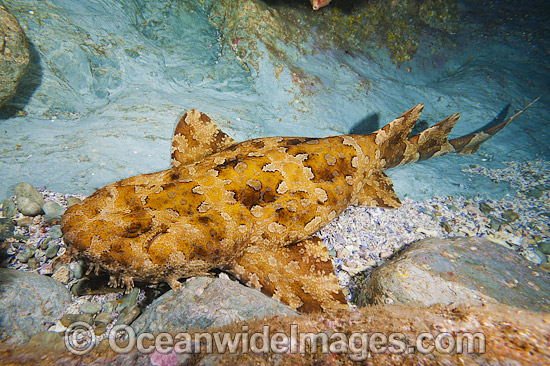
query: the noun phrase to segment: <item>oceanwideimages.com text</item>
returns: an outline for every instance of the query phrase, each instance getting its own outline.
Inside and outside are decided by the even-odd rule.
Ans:
[[[131,326],[117,325],[110,330],[108,338],[111,349],[118,353],[128,353],[135,349],[142,354],[149,354],[154,352],[165,353],[253,353],[300,354],[322,352],[320,353],[347,354],[354,361],[363,361],[371,354],[384,353],[399,354],[416,352],[426,354],[436,352],[444,354],[478,354],[485,353],[486,340],[483,333],[448,333],[442,332],[435,334],[427,332],[418,334],[412,339],[403,333],[397,332],[388,334],[379,332],[368,333],[364,332],[345,333],[341,332],[300,332],[298,324],[292,324],[284,331],[273,331],[269,325],[263,326],[259,332],[250,332],[248,325],[243,325],[240,332],[222,332],[180,333],[176,334],[164,333],[155,334],[143,333],[137,335]],[[94,331],[87,323],[74,323],[65,333],[65,342],[68,349],[75,354],[84,354],[92,350],[96,342]]]

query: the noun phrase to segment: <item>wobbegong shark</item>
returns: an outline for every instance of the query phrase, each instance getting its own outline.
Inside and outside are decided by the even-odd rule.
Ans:
[[[197,110],[188,111],[178,123],[172,141],[171,168],[163,171],[131,177],[106,186],[67,210],[61,219],[65,242],[91,263],[89,268],[110,273],[110,286],[125,286],[128,292],[137,280],[152,283],[167,282],[174,291],[181,287],[179,279],[207,275],[213,270],[226,271],[243,283],[255,288],[300,312],[332,312],[349,307],[338,282],[328,250],[320,238],[312,236],[337,217],[350,205],[398,208],[401,204],[384,170],[450,153],[472,154],[487,140],[521,114],[533,102],[513,116],[491,127],[466,136],[449,140],[449,133],[459,118],[459,114],[454,114],[411,138],[411,132],[423,109],[423,104],[419,104],[372,134],[334,136],[323,138],[282,137],[258,138],[238,143],[217,127],[211,119]]]

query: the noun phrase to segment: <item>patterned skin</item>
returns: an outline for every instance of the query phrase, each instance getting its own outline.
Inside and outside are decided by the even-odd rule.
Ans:
[[[62,229],[65,242],[76,248],[95,270],[101,269],[111,274],[111,286],[124,284],[129,291],[133,286],[133,280],[149,282],[166,282],[176,291],[181,285],[177,279],[203,275],[214,269],[226,271],[245,283],[302,312],[331,312],[349,307],[338,283],[328,251],[321,240],[311,236],[333,220],[351,204],[394,208],[400,205],[389,178],[383,173],[385,169],[453,152],[474,153],[479,145],[519,115],[522,111],[489,130],[449,141],[447,137],[460,115],[455,114],[417,135],[409,138],[410,132],[420,115],[423,105],[418,105],[378,131],[368,135],[347,135],[321,138],[267,137],[237,143],[223,132],[205,115],[193,109],[181,118],[176,129],[172,145],[172,169],[136,176],[108,185],[67,210],[62,219]]]

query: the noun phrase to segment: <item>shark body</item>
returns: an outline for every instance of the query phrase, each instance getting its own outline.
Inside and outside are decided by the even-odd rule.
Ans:
[[[382,171],[393,167],[453,152],[471,154],[484,142],[518,116],[523,110],[492,128],[449,141],[447,137],[460,116],[455,114],[415,136],[408,137],[424,106],[419,104],[373,134],[365,135],[345,135],[320,138],[272,137],[255,139],[237,143],[217,127],[205,114],[193,109],[185,114],[177,125],[172,144],[172,168],[164,171],[135,176],[106,186],[67,210],[62,219],[64,240],[78,250],[94,267],[111,273],[111,285],[124,285],[130,290],[134,281],[159,282],[165,281],[176,291],[181,285],[178,279],[208,274],[214,268],[233,274],[240,280],[301,312],[332,311],[349,308],[338,283],[328,251],[322,241],[312,235],[333,220],[351,204],[395,208],[401,204],[392,187],[392,182]]]

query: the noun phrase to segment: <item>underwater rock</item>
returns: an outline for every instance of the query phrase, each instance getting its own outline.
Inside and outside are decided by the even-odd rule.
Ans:
[[[370,282],[358,297],[358,305],[373,304],[394,303],[418,306],[429,306],[435,304],[450,304],[481,305],[487,303],[500,303],[534,311],[550,311],[550,276],[542,271],[529,267],[529,262],[515,252],[482,238],[466,238],[444,239],[428,238],[415,243],[391,260],[373,271]]]
[[[22,78],[29,64],[30,58],[25,35],[16,18],[0,3],[0,107],[16,93],[17,86]]]
[[[220,327],[238,321],[247,320],[253,318],[262,318],[268,316],[298,314],[286,306],[254,289],[249,288],[231,280],[219,278],[196,277],[190,279],[182,285],[181,290],[175,292],[171,290],[154,301],[132,325],[137,333],[150,332],[154,333],[175,331],[181,332],[191,328],[205,329],[211,327]]]
[[[8,198],[9,199],[4,200],[2,204],[2,209],[3,217],[10,219],[14,217],[16,214],[16,210],[15,205],[12,199]]]
[[[18,184],[15,188],[15,192],[17,205],[17,209],[25,216],[35,216],[43,213],[42,208],[45,202],[42,196],[33,186],[26,182],[23,182]]]
[[[28,343],[29,346],[33,346],[38,348],[47,347],[48,349],[52,349],[56,351],[66,351],[65,343],[62,337],[58,333],[50,331],[43,331],[36,334],[31,337]]]
[[[14,232],[14,226],[13,221],[9,218],[0,218],[0,242],[3,241],[8,238],[12,237]]]
[[[102,305],[98,303],[87,301],[80,306],[80,310],[82,313],[91,314],[95,314],[100,312],[102,308]]]
[[[22,263],[26,263],[29,259],[35,255],[35,249],[31,247],[26,247],[23,251],[19,253],[16,257],[17,260]]]
[[[55,225],[51,227],[49,234],[50,238],[55,239],[61,238],[63,235],[63,233],[61,231],[60,225]]]
[[[61,215],[64,213],[65,209],[61,207],[58,203],[51,201],[47,201],[42,207],[43,212],[44,210],[45,216],[44,214],[44,219],[46,223],[50,223],[56,220],[60,220],[61,219]]]
[[[547,255],[550,255],[550,240],[549,240],[542,242],[538,243],[539,250],[543,253]]]
[[[80,202],[82,200],[76,197],[67,197],[66,202],[67,203],[67,207],[70,207]]]
[[[63,313],[71,300],[70,294],[64,286],[48,277],[26,272],[9,269],[0,269],[0,341],[10,343],[20,343],[25,342],[34,334],[48,329]]]
[[[277,332],[283,332],[288,338],[290,325],[294,323],[301,335],[309,332],[316,334],[325,329],[329,335],[339,331],[351,342],[350,334],[358,333],[370,340],[380,341],[380,337],[371,338],[370,336],[396,334],[404,343],[402,350],[410,351],[389,350],[387,338],[373,347],[376,351],[370,352],[368,345],[373,344],[362,341],[362,346],[346,352],[322,352],[320,346],[313,353],[310,347],[305,347],[303,354],[287,352],[251,352],[248,346],[244,352],[242,343],[236,343],[235,351],[216,352],[218,342],[212,342],[214,352],[208,352],[206,348],[193,348],[193,354],[179,353],[179,360],[172,356],[178,354],[169,350],[163,359],[156,350],[151,353],[142,353],[134,347],[127,353],[116,353],[109,347],[108,340],[103,340],[87,354],[80,356],[50,348],[55,344],[46,344],[37,352],[37,348],[27,345],[17,346],[0,344],[0,364],[5,365],[174,365],[321,365],[354,365],[352,352],[365,361],[356,364],[389,365],[489,365],[493,366],[528,365],[548,365],[549,357],[550,317],[548,313],[519,312],[514,308],[492,305],[472,308],[432,306],[428,308],[419,308],[395,305],[391,306],[373,306],[351,312],[345,311],[329,318],[316,314],[297,316],[285,316],[254,320],[214,329],[207,332],[213,338],[218,334],[229,333],[232,338],[246,326],[251,340],[252,334],[262,334],[264,325],[269,327],[271,337]],[[436,332],[445,336],[443,340],[457,341],[450,346],[433,347],[431,352],[414,351],[420,336],[431,333],[435,338]],[[207,336],[200,330],[190,336],[198,335]]]

